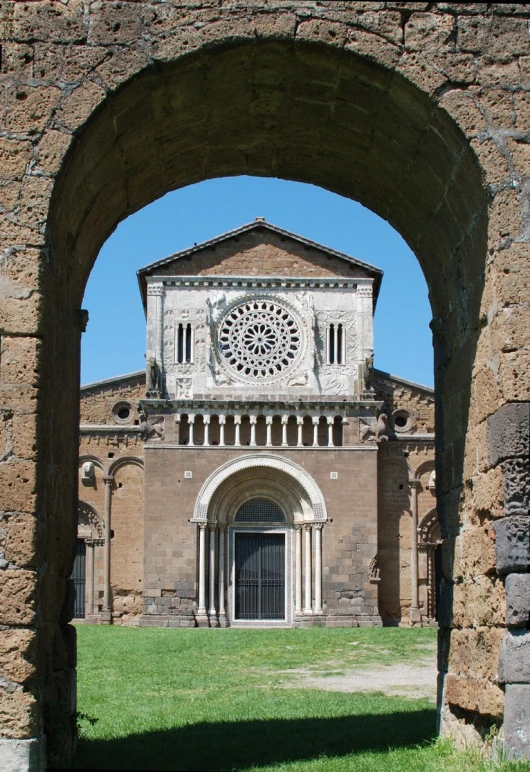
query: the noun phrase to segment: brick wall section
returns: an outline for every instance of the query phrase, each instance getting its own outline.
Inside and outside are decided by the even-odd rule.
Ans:
[[[377,608],[377,588],[369,582],[369,566],[377,551],[377,498],[375,486],[377,456],[375,452],[303,451],[290,450],[277,453],[301,465],[311,475],[322,491],[332,523],[325,524],[323,535],[323,597],[327,607],[326,612],[334,621],[350,625],[363,614],[373,616]],[[148,569],[145,580],[146,612],[157,615],[170,614],[179,615],[192,609],[197,596],[197,525],[189,523],[201,487],[212,472],[228,461],[245,455],[245,451],[223,450],[158,449],[151,447],[146,450],[146,477],[148,481],[145,522],[145,558]],[[184,479],[185,470],[192,471],[193,479]],[[338,471],[338,479],[330,479],[330,471]],[[172,605],[171,594],[179,599],[178,606]]]
[[[138,422],[139,418],[136,408],[137,402],[145,396],[145,372],[139,375],[127,376],[122,378],[118,377],[110,382],[104,382],[81,388],[80,413],[80,424],[107,424],[118,423],[113,419],[112,410],[115,404],[122,401],[132,404],[134,414],[131,417],[130,423]]]
[[[230,238],[214,246],[196,253],[189,257],[182,257],[166,268],[153,270],[155,274],[168,275],[283,276],[290,277],[325,277],[329,276],[356,277],[370,276],[368,272],[352,262],[335,257],[319,249],[303,245],[262,228],[258,228],[232,239]]]
[[[374,387],[378,396],[384,403],[382,410],[386,412],[391,422],[394,411],[399,410],[407,410],[414,418],[413,426],[406,433],[434,433],[434,394],[432,389],[400,381],[398,377],[391,377],[379,370],[374,370]]]

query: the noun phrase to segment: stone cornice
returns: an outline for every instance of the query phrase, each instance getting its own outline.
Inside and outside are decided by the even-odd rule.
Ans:
[[[289,289],[346,289],[350,290],[361,289],[371,297],[372,291],[373,279],[361,278],[329,277],[267,277],[231,276],[175,276],[155,275],[146,278],[149,295],[149,287],[162,283],[166,286],[177,286],[182,288],[191,287],[189,288],[203,287],[225,289],[265,290],[270,289],[278,290]]]
[[[146,399],[140,401],[142,408],[152,414],[197,413],[206,412],[217,415],[221,414],[262,415],[278,415],[284,413],[293,415],[300,414],[322,414],[328,412],[337,415],[350,415],[354,412],[366,416],[375,415],[383,405],[383,401],[369,400],[350,400],[340,397],[333,399],[326,397],[321,400],[315,399],[284,400],[272,399],[233,399],[220,397],[216,398],[181,400],[170,400]]]

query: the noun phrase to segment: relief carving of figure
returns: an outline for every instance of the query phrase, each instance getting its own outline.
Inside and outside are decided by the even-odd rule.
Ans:
[[[81,471],[81,480],[82,484],[86,487],[92,486],[95,481],[95,464],[91,461],[87,461],[82,464]]]
[[[147,396],[157,397],[161,395],[162,387],[162,372],[155,358],[150,356],[147,363],[146,382],[146,392]]]
[[[292,376],[287,383],[287,387],[302,386],[307,386],[308,382],[308,376],[307,372],[305,373],[300,373]]]
[[[388,419],[385,413],[381,413],[377,420],[375,427],[367,423],[360,423],[359,434],[360,440],[361,442],[370,441],[380,442],[381,441],[388,441],[389,438],[387,433],[389,428]]]
[[[359,367],[359,387],[360,393],[371,393],[374,391],[373,384],[373,369],[374,361],[373,352],[370,352],[363,362]]]
[[[179,399],[192,399],[193,387],[193,378],[179,378],[181,379],[176,379],[177,397]]]

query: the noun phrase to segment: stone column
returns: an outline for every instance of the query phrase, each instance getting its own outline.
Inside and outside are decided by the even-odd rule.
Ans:
[[[289,419],[289,415],[284,415],[281,417],[282,431],[282,447],[286,447],[288,446],[287,439],[287,424]]]
[[[411,524],[411,604],[409,617],[411,625],[421,623],[421,616],[419,608],[418,573],[418,491],[421,487],[420,480],[410,480],[408,483],[410,490]]]
[[[302,440],[302,436],[304,417],[302,416],[297,416],[297,447],[302,447],[303,443]]]
[[[294,529],[295,531],[295,614],[302,614],[302,525],[295,525]]]
[[[256,431],[257,415],[249,415],[251,433],[250,438],[250,446],[255,447],[256,445]]]
[[[209,446],[209,428],[210,420],[211,416],[208,414],[204,414],[203,417],[204,435],[203,442],[203,446]]]
[[[86,550],[86,613],[90,615],[94,614],[94,540],[92,539],[85,540]]]
[[[315,614],[322,614],[322,533],[323,526],[320,522],[314,525],[315,541],[315,588],[314,611]]]
[[[335,322],[334,327],[334,354],[335,364],[337,364],[339,360],[338,343],[338,332],[339,324]]]
[[[235,435],[235,440],[234,444],[237,448],[241,446],[240,437],[240,435],[241,415],[236,415],[235,417],[234,415]]]
[[[312,582],[311,559],[311,539],[312,525],[307,523],[304,527],[305,538],[304,539],[304,551],[305,555],[304,566],[304,603],[303,614],[312,614]]]
[[[216,568],[215,564],[216,552],[216,541],[217,531],[215,523],[210,525],[209,548],[209,608],[208,613],[211,627],[218,627],[218,622],[216,614],[215,595],[215,590]]]
[[[334,416],[328,416],[327,418],[328,430],[328,447],[332,447],[334,446],[333,439],[333,432]]]
[[[319,416],[314,416],[312,417],[313,429],[313,447],[318,447],[318,429],[320,418]]]
[[[193,447],[194,443],[194,428],[195,414],[188,414],[188,418],[189,434],[188,445]]]
[[[205,620],[206,618],[206,535],[207,523],[199,523],[199,533],[199,592],[197,616]]]
[[[104,509],[105,529],[104,560],[104,596],[103,609],[105,621],[111,622],[111,590],[110,569],[111,551],[110,547],[111,537],[111,506],[113,477],[104,475],[103,480],[105,487]]]
[[[218,604],[219,626],[222,627],[227,627],[227,623],[225,607],[225,545],[226,527],[223,525],[219,525],[219,541],[218,564]]]
[[[272,428],[273,416],[268,415],[267,417],[266,415],[266,447],[271,447],[272,445]]]
[[[219,425],[219,446],[224,448],[225,442],[225,433],[226,415],[218,415]]]

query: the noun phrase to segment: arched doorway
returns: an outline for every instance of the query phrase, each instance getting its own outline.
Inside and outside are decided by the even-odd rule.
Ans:
[[[194,519],[199,530],[198,571],[198,604],[197,623],[201,626],[291,626],[306,623],[309,615],[311,623],[316,624],[322,615],[322,549],[327,512],[323,495],[313,479],[303,468],[287,459],[266,453],[255,453],[234,459],[213,472],[203,486],[196,501]],[[258,598],[257,592],[263,592],[262,600]]]

